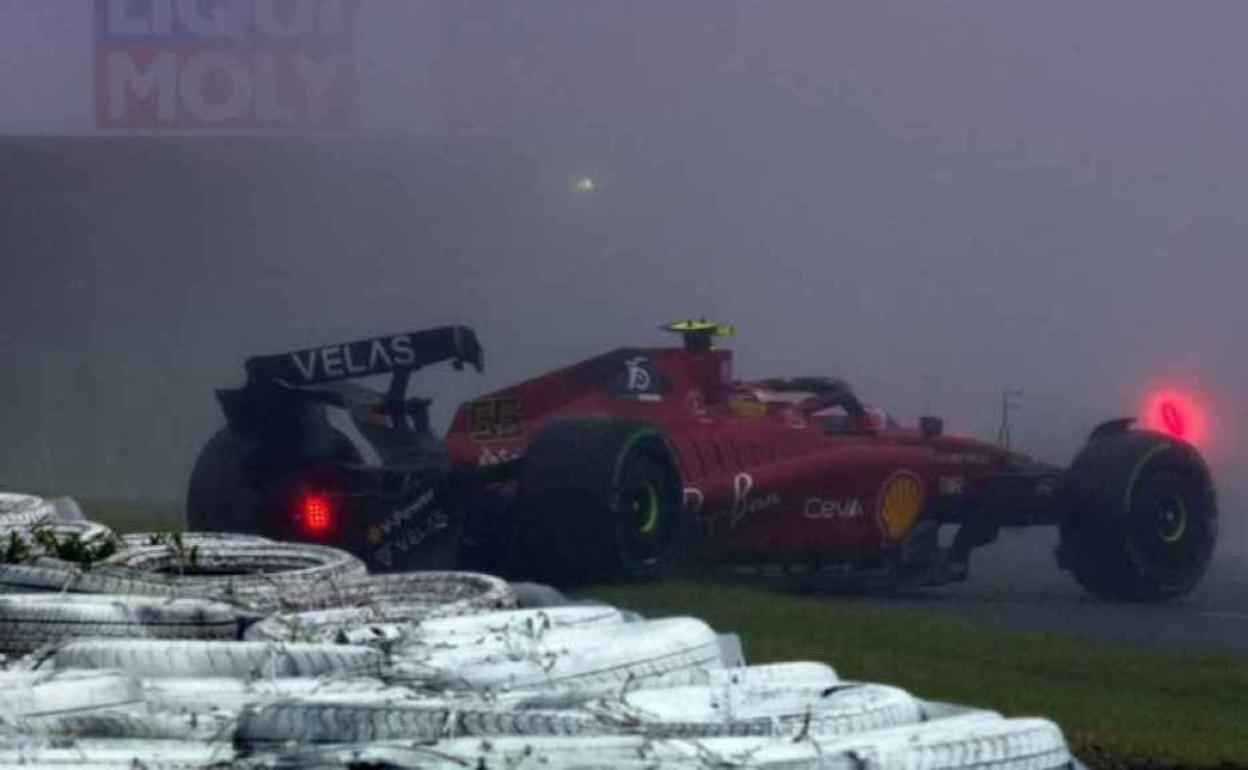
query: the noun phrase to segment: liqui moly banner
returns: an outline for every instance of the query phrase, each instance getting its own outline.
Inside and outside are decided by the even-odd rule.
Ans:
[[[95,115],[97,127],[126,129],[345,130],[357,127],[359,115],[356,61],[358,0],[97,0],[95,7]]]
[[[436,130],[439,110],[430,75],[441,43],[438,4],[429,0],[0,0],[0,134],[160,133],[255,134],[376,131],[385,133]]]

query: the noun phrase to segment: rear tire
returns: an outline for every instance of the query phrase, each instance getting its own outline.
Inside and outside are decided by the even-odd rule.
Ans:
[[[257,453],[257,442],[227,427],[219,430],[204,446],[194,465],[188,486],[187,509],[187,530],[265,534],[265,509],[280,471],[268,473],[261,467],[248,467],[248,460]],[[326,454],[318,459],[325,462],[360,463],[361,459],[359,452],[346,435],[330,426]]]
[[[538,435],[527,450],[515,513],[515,572],[562,586],[599,580],[643,580],[659,576],[677,538],[682,503],[680,479],[662,432],[643,423],[614,420],[572,420],[551,424]]]
[[[1208,467],[1191,445],[1149,431],[1128,431],[1093,440],[1074,461],[1064,477],[1062,487],[1061,560],[1083,587],[1104,599],[1149,602],[1167,601],[1192,591],[1210,565],[1217,534],[1217,507]]]

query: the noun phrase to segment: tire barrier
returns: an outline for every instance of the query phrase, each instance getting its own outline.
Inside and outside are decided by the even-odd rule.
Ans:
[[[540,768],[547,770],[598,768],[701,770],[731,767],[758,770],[859,770],[863,768],[904,768],[915,770],[981,770],[1053,770],[1080,766],[1070,755],[1059,727],[1047,720],[1030,718],[1006,719],[988,711],[938,722],[878,730],[848,737],[807,736],[801,740],[754,737],[692,739],[658,739],[629,735],[502,735],[440,739],[426,746],[409,740],[363,742],[348,747],[336,746],[289,748],[280,754],[256,756],[257,764],[243,767],[374,767],[444,770],[455,768]]]
[[[335,582],[306,599],[307,603],[320,606],[340,602],[332,608],[275,614],[249,627],[245,637],[253,640],[326,642],[361,639],[389,640],[392,635],[382,632],[369,632],[379,626],[405,626],[412,632],[427,625],[439,629],[438,619],[480,617],[475,613],[488,613],[496,608],[513,606],[514,599],[506,582],[494,577],[472,573],[430,572],[368,577],[364,579]],[[396,629],[395,634],[402,636],[403,632]]]
[[[362,701],[319,698],[269,704],[245,710],[239,721],[236,739],[248,743],[357,743],[384,740],[405,739],[429,742],[459,736],[539,735],[604,735],[622,731],[608,721],[585,711],[553,711],[463,706],[439,702],[412,702]]]
[[[35,527],[56,517],[56,511],[54,506],[41,498],[29,495],[0,492],[0,533],[15,530]]]
[[[31,563],[15,564],[0,564],[0,593],[29,593],[42,592],[153,596],[171,598],[177,595],[176,588],[166,580],[156,579],[130,570],[104,567],[85,569],[80,565],[48,557],[37,557]]]
[[[274,542],[270,539],[259,535],[239,533],[217,532],[185,532],[178,535],[184,547],[194,546],[203,543],[238,543],[251,545],[260,544],[270,544]],[[119,536],[121,543],[128,548],[138,548],[148,546],[156,546],[168,544],[172,537],[168,533],[148,532],[126,533]]]
[[[238,753],[231,744],[168,740],[118,740],[87,738],[73,739],[0,739],[0,767],[20,767],[24,770],[63,768],[86,770],[187,770],[194,768],[232,767]]]
[[[88,544],[115,537],[113,531],[107,526],[97,522],[86,520],[73,520],[69,521],[52,519],[38,525],[36,529],[44,531],[59,539],[72,538],[83,544]]]
[[[806,734],[815,736],[847,734],[917,723],[922,720],[922,711],[917,701],[905,691],[883,685],[842,683],[828,686],[793,684],[763,688],[738,686],[720,687],[698,686],[639,691],[627,694],[619,706],[603,708],[618,719],[636,723],[644,734],[655,737],[757,736]]]
[[[398,701],[413,697],[414,691],[408,688],[390,685],[380,679],[367,677],[338,678],[292,677],[247,680],[227,677],[170,677],[144,680],[144,691],[147,702],[157,711],[201,716],[221,714],[237,716],[249,705],[304,698],[329,697]]]
[[[356,576],[341,580],[331,579],[304,591],[298,598],[299,610],[306,611],[353,607],[379,607],[402,604],[422,604],[429,607],[431,616],[455,616],[515,606],[515,597],[508,583],[500,578],[479,573],[452,571],[419,572]]]
[[[224,599],[252,609],[272,611],[290,606],[300,607],[300,596],[318,590],[318,586],[347,578],[367,576],[363,561],[346,552],[332,547],[309,544],[251,542],[240,540],[214,538],[181,542],[181,546],[166,544],[129,547],[103,562],[102,566],[119,568],[143,575],[156,576],[169,585],[173,593]]]
[[[238,636],[239,616],[231,605],[199,599],[182,599],[105,595],[66,595],[42,593],[0,595],[0,652],[7,654],[24,654],[49,643],[81,637],[188,639],[233,639]]]
[[[35,719],[19,719],[12,724],[18,733],[31,736],[73,738],[78,737],[144,739],[197,740],[215,741],[232,738],[234,727],[234,719],[213,719],[176,714],[166,715],[144,712],[140,707],[127,710],[108,711],[80,714],[58,714]]]
[[[483,691],[560,691],[575,690],[588,697],[616,692],[627,686],[642,686],[648,681],[680,682],[693,680],[709,669],[723,668],[717,636],[704,622],[691,618],[672,618],[599,627],[553,629],[533,638],[504,633],[476,639],[471,644],[446,648],[426,648],[401,660],[390,668],[391,677],[434,687]]]
[[[41,719],[45,717],[90,714],[129,710],[144,703],[142,689],[137,680],[120,671],[68,671],[0,672],[0,716],[4,721]]]
[[[250,768],[254,770],[368,767],[413,768],[709,768],[913,768],[917,770],[1042,770],[1078,767],[1058,726],[1045,719],[1011,718],[966,707],[922,700],[889,685],[842,681],[832,667],[812,660],[747,666],[740,640],[690,616],[649,619],[608,605],[573,602],[548,586],[510,583],[492,576],[461,571],[368,575],[359,559],[334,548],[225,533],[115,535],[97,522],[57,519],[56,508],[33,496],[0,493],[0,534],[50,544],[55,536],[78,544],[107,542],[117,551],[95,561],[80,552],[10,549],[0,566],[0,729],[0,765],[36,768]]]
[[[460,617],[432,619],[421,624],[417,630],[417,635],[425,644],[437,644],[443,637],[458,638],[499,634],[515,634],[536,637],[547,631],[556,629],[583,628],[616,625],[625,622],[624,613],[618,609],[607,605],[574,605],[536,609],[523,609],[489,612]]]
[[[252,678],[304,677],[325,675],[376,676],[381,672],[383,656],[376,650],[362,646],[289,643],[283,644],[237,641],[83,640],[65,643],[55,650],[50,661],[56,668],[117,669],[135,676],[150,678],[198,676]]]

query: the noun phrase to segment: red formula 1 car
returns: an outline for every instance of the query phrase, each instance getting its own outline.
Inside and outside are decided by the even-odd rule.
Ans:
[[[371,422],[424,409],[402,400],[408,369],[400,366],[387,399],[325,398],[305,362],[321,359],[305,350],[302,368],[281,364],[281,356],[251,360],[249,372],[269,371],[269,382],[222,393],[222,404],[250,402],[249,388],[267,392],[270,402],[311,401],[346,406],[362,432],[380,451],[382,467],[363,467],[338,435],[305,414],[301,422],[325,450],[271,466],[239,458],[289,454],[279,444],[310,445],[307,436],[258,431],[237,417],[216,441],[233,434],[234,449],[201,457],[188,506],[192,527],[248,529],[343,543],[383,569],[422,566],[421,551],[439,539],[462,565],[566,583],[655,577],[672,558],[799,564],[878,584],[931,585],[966,579],[970,551],[994,541],[1001,527],[1056,526],[1062,533],[1057,562],[1093,593],[1112,599],[1163,600],[1191,591],[1209,565],[1217,531],[1216,502],[1209,469],[1193,446],[1176,437],[1132,427],[1128,418],[1098,426],[1072,464],[1062,469],[978,440],[944,435],[940,419],[925,416],[916,428],[898,426],[885,412],[865,405],[844,381],[825,377],[795,377],[743,382],[732,379],[732,353],[712,344],[730,328],[693,320],[664,327],[682,338],[681,347],[619,349],[462,404],[442,445],[426,429],[393,439]],[[476,339],[463,351],[466,329],[421,362],[447,359],[481,361]],[[954,534],[946,547],[939,534],[946,527]],[[228,523],[213,511],[237,511]]]

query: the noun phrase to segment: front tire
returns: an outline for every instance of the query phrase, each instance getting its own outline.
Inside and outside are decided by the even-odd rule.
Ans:
[[[598,580],[643,580],[658,577],[677,539],[682,501],[680,479],[667,444],[660,431],[643,423],[613,420],[572,420],[551,424],[538,435],[527,450],[516,506],[514,572],[564,586]]]
[[[1061,558],[1078,582],[1092,593],[1105,599],[1150,602],[1164,601],[1187,594],[1198,584],[1211,562],[1217,534],[1216,498],[1208,468],[1193,446],[1158,433],[1146,431],[1127,431],[1092,440],[1076,459],[1064,477],[1062,487]]]

